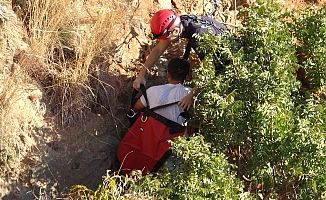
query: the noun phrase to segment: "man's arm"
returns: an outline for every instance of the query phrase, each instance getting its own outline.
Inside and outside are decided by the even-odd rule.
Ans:
[[[178,102],[178,105],[185,111],[189,110],[192,105],[193,105],[193,101],[194,93],[197,89],[197,86],[194,86],[191,91],[190,93],[189,93],[183,98]]]
[[[149,55],[144,65],[140,71],[137,77],[134,81],[133,83],[133,87],[138,90],[139,90],[141,82],[142,83],[145,85],[146,85],[146,83],[145,77],[147,70],[151,69],[152,66],[156,63],[159,58],[167,48],[172,41],[170,40],[160,40],[160,41],[153,49]]]
[[[139,98],[133,106],[132,109],[136,112],[138,113],[139,112],[143,111],[145,107],[142,103],[140,99]]]

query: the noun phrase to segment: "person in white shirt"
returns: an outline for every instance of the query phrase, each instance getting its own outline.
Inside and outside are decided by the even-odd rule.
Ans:
[[[163,85],[153,86],[146,90],[147,95],[150,109],[155,107],[164,105],[172,103],[175,103],[175,104],[164,107],[163,108],[155,109],[155,112],[163,116],[164,117],[180,124],[182,124],[185,119],[179,114],[184,111],[177,103],[179,101],[184,97],[191,92],[192,89],[183,85],[184,81],[189,73],[190,65],[188,61],[183,59],[177,58],[173,58],[168,62],[167,79],[168,83]],[[147,105],[145,98],[142,95],[139,100],[134,104],[133,109],[135,112],[139,112],[143,110]]]

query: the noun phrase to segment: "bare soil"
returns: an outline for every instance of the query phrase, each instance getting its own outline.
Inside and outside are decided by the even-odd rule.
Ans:
[[[132,81],[140,67],[135,63],[143,63],[150,51],[156,43],[148,40],[143,36],[148,32],[150,16],[161,8],[174,8],[182,14],[187,13],[203,13],[203,6],[202,1],[182,0],[171,1],[163,0],[147,1],[139,1],[139,5],[135,12],[134,23],[141,24],[127,40],[120,43],[121,49],[110,64],[107,76],[115,79],[119,89],[124,87],[124,91],[117,91],[117,101],[109,112],[89,113],[85,121],[77,125],[64,128],[55,124],[52,116],[48,113],[43,113],[46,106],[46,97],[42,96],[42,90],[36,86],[24,91],[21,98],[23,106],[19,107],[21,113],[35,113],[30,116],[26,115],[27,120],[38,124],[39,129],[34,131],[29,140],[25,138],[21,144],[29,147],[21,160],[20,167],[10,172],[1,173],[0,186],[0,196],[1,200],[26,199],[36,199],[42,196],[48,199],[62,198],[66,197],[69,187],[75,184],[80,184],[94,190],[101,182],[101,177],[109,171],[115,170],[113,164],[116,151],[120,141],[129,126],[125,114],[129,103],[132,90]],[[10,69],[18,67],[14,62],[14,55],[28,47],[24,40],[25,31],[22,27],[22,22],[16,17],[11,17],[6,28],[1,28],[0,37],[0,65]],[[167,60],[177,55],[181,56],[186,42],[181,40],[180,43],[173,46],[163,55],[149,76],[147,86],[165,82],[165,67]],[[225,14],[222,18],[216,15],[219,19],[234,24],[234,1],[223,0],[221,11]],[[304,7],[310,2],[320,5],[325,4],[326,0],[321,1],[313,0],[309,1],[299,0],[284,0],[284,8],[295,9]],[[237,6],[251,4],[249,0],[237,0]],[[11,15],[15,16],[9,1],[4,2]],[[191,59],[192,66],[197,64],[198,60],[194,54]],[[96,1],[85,1],[91,6]],[[130,77],[130,70],[134,75]]]

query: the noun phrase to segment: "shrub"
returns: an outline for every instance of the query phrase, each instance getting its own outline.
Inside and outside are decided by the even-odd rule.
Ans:
[[[289,13],[282,14],[281,6],[271,1],[259,2],[249,8],[241,9],[242,27],[238,32],[237,39],[233,36],[213,37],[206,35],[200,38],[201,50],[210,56],[194,73],[194,82],[198,87],[196,114],[201,122],[201,132],[207,141],[211,141],[218,152],[228,152],[229,160],[235,160],[238,177],[245,181],[249,190],[264,198],[320,198],[325,190],[323,180],[326,174],[322,169],[325,161],[324,148],[324,101],[317,101],[311,96],[303,96],[299,93],[301,84],[297,81],[295,72],[300,68],[295,54],[297,49],[292,37],[293,33],[286,22]],[[233,58],[233,64],[226,67],[225,71],[218,76],[215,76],[215,68],[212,63],[215,50],[221,51],[223,56]],[[315,81],[319,81],[321,77],[314,76]],[[294,27],[301,24],[293,23]],[[315,73],[312,69],[309,73]],[[322,44],[320,49],[324,49]]]
[[[297,11],[298,12],[293,13],[293,19],[294,23],[292,27],[293,29],[294,35],[297,41],[296,45],[297,51],[300,57],[300,62],[302,63],[302,67],[306,70],[307,75],[310,81],[310,87],[318,90],[323,95],[325,95],[326,73],[326,68],[325,64],[326,60],[325,56],[326,52],[326,6],[318,10],[315,6],[311,6],[306,9]]]
[[[190,137],[189,139],[184,138],[179,138],[173,142],[172,149],[175,155],[172,160],[172,166],[165,168],[165,173],[158,176],[164,187],[170,199],[247,199],[250,197],[243,190],[243,186],[240,182],[230,170],[232,166],[228,162],[224,154],[222,153],[215,153],[210,143],[205,142],[203,136],[199,135],[199,136]]]

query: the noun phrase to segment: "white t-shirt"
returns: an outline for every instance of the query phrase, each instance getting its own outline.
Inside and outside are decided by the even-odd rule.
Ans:
[[[191,88],[186,87],[181,84],[164,84],[166,85],[153,86],[147,89],[146,91],[149,103],[149,108],[152,108],[163,105],[176,102],[181,100],[186,95],[191,92]],[[174,104],[169,106],[158,109],[155,110],[155,112],[167,118],[180,124],[184,123],[184,118],[180,116],[179,116],[181,112],[183,112],[182,108],[176,104]],[[142,103],[146,108],[147,105],[144,96],[141,96],[140,99]]]

